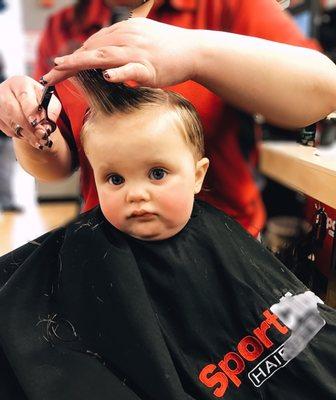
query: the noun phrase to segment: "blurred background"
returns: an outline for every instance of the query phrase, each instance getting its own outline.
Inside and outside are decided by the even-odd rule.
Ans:
[[[315,141],[320,153],[310,150],[304,151],[299,161],[291,153],[291,144],[300,139],[300,132],[296,135],[267,125],[255,118],[242,114],[242,152],[250,158],[256,181],[262,192],[268,215],[268,221],[262,236],[263,243],[270,249],[310,287],[326,296],[327,285],[332,281],[336,262],[334,238],[336,215],[336,185],[325,179],[336,178],[335,154],[336,128],[334,116],[310,129],[316,130]],[[76,216],[80,209],[78,173],[64,181],[50,184],[37,182],[22,170],[15,159],[10,139],[0,134],[0,256]],[[52,66],[52,56],[66,54],[80,46],[81,40],[51,37],[41,39],[43,30],[52,23],[51,16],[71,5],[90,4],[86,11],[92,14],[91,25],[86,26],[82,41],[100,27],[94,24],[96,10],[95,5],[103,0],[72,1],[68,0],[0,0],[0,81],[14,75],[26,74],[38,78]],[[326,54],[335,62],[336,58],[336,0],[292,0],[288,11],[304,34],[317,40]],[[57,21],[65,32],[70,29],[64,12],[64,20]],[[255,147],[256,141],[263,143],[256,154],[251,154],[251,148]],[[283,165],[278,169],[276,162],[278,156]],[[320,180],[314,175],[317,170],[323,175]],[[316,154],[323,163],[314,163]],[[294,171],[282,167],[289,166],[291,161]],[[319,184],[328,185],[326,190]],[[86,15],[86,19],[90,20],[91,15]],[[78,17],[82,18],[78,7]]]

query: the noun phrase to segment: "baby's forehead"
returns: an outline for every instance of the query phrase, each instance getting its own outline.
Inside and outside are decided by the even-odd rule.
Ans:
[[[82,137],[82,142],[86,154],[94,152],[98,157],[102,152],[107,153],[103,149],[112,146],[120,152],[122,151],[125,156],[130,148],[144,149],[149,144],[154,148],[162,150],[165,145],[167,151],[171,152],[178,148],[182,148],[186,151],[190,152],[198,159],[201,154],[196,145],[196,135],[193,133],[192,122],[188,121],[184,122],[185,115],[178,110],[166,105],[155,106],[146,106],[131,112],[119,112],[108,115],[96,114],[89,120]]]
[[[167,105],[147,104],[138,109],[134,109],[130,111],[119,111],[109,115],[105,114],[100,114],[94,121],[99,124],[101,122],[108,124],[114,125],[120,123],[124,125],[131,125],[140,121],[144,123],[151,124],[160,120],[164,118],[167,123],[174,124],[177,119],[181,119],[178,114],[176,110],[171,107]]]
[[[118,139],[119,135],[124,141],[132,140],[134,134],[139,132],[154,137],[163,133],[166,135],[176,134],[177,131],[185,140],[185,127],[182,118],[176,111],[166,106],[149,106],[141,109],[126,113],[122,112],[115,113],[111,115],[96,115],[89,123],[86,130],[93,139],[95,135],[99,134]]]

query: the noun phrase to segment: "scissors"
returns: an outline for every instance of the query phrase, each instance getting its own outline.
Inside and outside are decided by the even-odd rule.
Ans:
[[[44,111],[44,117],[36,124],[38,125],[39,124],[45,127],[48,133],[49,134],[53,133],[56,130],[57,126],[55,122],[49,118],[48,113],[48,108],[51,98],[55,91],[55,86],[46,86],[43,91],[41,101],[38,107],[38,111]]]

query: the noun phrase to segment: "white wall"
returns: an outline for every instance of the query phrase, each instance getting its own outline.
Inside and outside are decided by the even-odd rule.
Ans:
[[[20,74],[20,75],[25,73],[25,60],[24,37],[21,2],[20,0],[6,0],[7,7],[4,11],[0,13],[0,52],[3,56],[5,69],[5,76],[10,76]]]
[[[24,19],[24,28],[27,30],[43,29],[47,18],[49,15],[54,13],[60,9],[75,3],[75,0],[54,0],[54,5],[51,7],[41,7],[38,3],[40,2],[36,0],[22,0]],[[9,2],[13,0],[5,0]]]

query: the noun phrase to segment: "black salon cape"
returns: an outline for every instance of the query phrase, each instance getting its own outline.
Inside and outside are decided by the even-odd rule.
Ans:
[[[203,202],[196,202],[191,219],[182,231],[166,241],[146,242],[131,238],[115,229],[106,222],[99,208],[82,215],[66,226],[51,232],[2,257],[0,261],[0,367],[0,400],[106,400],[194,400],[217,399],[214,393],[217,386],[208,387],[199,380],[200,371],[208,364],[217,365],[229,351],[237,353],[237,343],[256,329],[265,318],[262,313],[288,292],[298,294],[307,290],[291,273],[229,217]],[[336,399],[336,318],[333,310],[323,305],[318,309],[327,323],[301,354],[277,371],[260,387],[253,386],[247,373],[290,336],[279,333],[273,326],[267,332],[275,345],[254,362],[245,361],[246,370],[237,376],[241,382],[238,388],[230,379],[223,399],[322,400]]]

